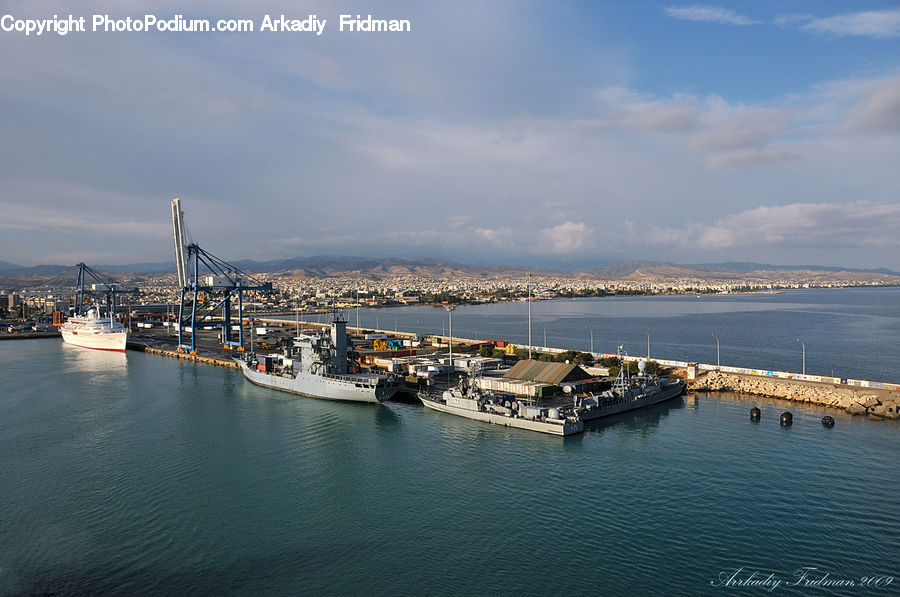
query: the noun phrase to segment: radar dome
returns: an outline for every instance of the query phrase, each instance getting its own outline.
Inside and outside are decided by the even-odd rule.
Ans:
[[[646,373],[647,369],[647,361],[645,360],[641,360],[638,364],[638,368],[641,374],[642,374]]]

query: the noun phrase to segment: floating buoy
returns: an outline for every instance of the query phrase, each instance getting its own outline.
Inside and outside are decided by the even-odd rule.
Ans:
[[[823,426],[828,427],[833,427],[835,424],[835,420],[830,416],[825,415],[822,419],[822,422]]]
[[[792,425],[792,413],[787,411],[781,414],[780,419],[780,424],[783,426],[788,426]]]
[[[759,421],[761,416],[761,412],[759,408],[757,407],[753,407],[750,411],[750,417],[751,421]]]

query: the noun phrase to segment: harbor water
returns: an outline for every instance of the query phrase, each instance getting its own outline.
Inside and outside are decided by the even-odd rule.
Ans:
[[[716,364],[716,336],[719,340],[719,356],[722,365],[801,372],[805,345],[806,373],[900,383],[900,350],[896,340],[900,335],[900,287],[796,290],[773,294],[690,295],[564,299],[532,302],[532,345],[588,351],[592,341],[595,352],[616,353],[619,344],[631,355],[646,356],[649,333],[651,358],[655,358]],[[454,337],[504,340],[526,345],[528,338],[528,306],[526,302],[458,306],[453,313]],[[359,324],[364,327],[420,333],[449,333],[449,318],[445,309],[429,306],[359,310]],[[347,311],[350,326],[356,325],[356,310]]]
[[[398,402],[378,406],[305,399],[251,385],[236,371],[133,352],[121,354],[86,351],[49,339],[0,342],[0,595],[162,595],[185,594],[250,595],[636,595],[640,594],[713,595],[735,593],[727,579],[782,579],[772,594],[819,595],[897,595],[900,580],[886,586],[828,588],[788,585],[804,567],[849,580],[895,575],[900,554],[900,477],[894,472],[900,453],[897,424],[799,405],[729,395],[690,395],[651,408],[588,424],[585,434],[563,438],[483,424]],[[857,321],[857,335],[843,340],[852,345],[882,342]],[[538,317],[549,317],[551,307],[579,301],[534,304]],[[780,427],[778,417],[784,409],[794,412],[792,427]],[[819,422],[826,412],[837,420],[830,430]],[[748,420],[753,405],[762,409],[760,423]],[[877,369],[869,377],[896,378],[891,371]],[[859,353],[854,362],[872,362],[873,353]],[[745,586],[739,594],[770,592]]]

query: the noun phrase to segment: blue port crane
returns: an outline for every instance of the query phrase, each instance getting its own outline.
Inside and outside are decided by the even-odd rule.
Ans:
[[[139,293],[138,288],[123,289],[117,280],[90,267],[83,263],[78,263],[76,267],[77,271],[76,290],[77,296],[74,315],[84,315],[85,295],[92,296],[104,295],[105,297],[108,317],[113,317],[117,309],[117,295]],[[90,284],[90,288],[86,288],[86,283],[90,280],[94,280]]]
[[[172,203],[174,236],[178,284],[180,288],[180,302],[178,320],[178,346],[180,351],[188,351],[192,354],[196,354],[196,336],[199,324],[211,319],[214,313],[221,308],[223,312],[222,335],[224,348],[244,351],[243,318],[243,292],[248,291],[273,291],[272,282],[264,281],[217,257],[194,242],[189,242],[179,198],[175,198]],[[233,342],[232,317],[232,300],[237,297],[238,325],[237,342]],[[190,345],[183,342],[183,331],[186,326],[190,328]],[[189,314],[185,315],[185,300],[188,295],[193,296]]]

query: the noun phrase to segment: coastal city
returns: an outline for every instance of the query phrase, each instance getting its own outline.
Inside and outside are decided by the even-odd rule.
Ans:
[[[817,270],[812,268],[755,270],[748,272],[724,271],[703,272],[684,266],[635,262],[626,267],[627,274],[613,278],[592,274],[516,270],[499,272],[464,266],[436,267],[430,264],[394,265],[401,272],[383,271],[376,274],[360,270],[313,274],[291,271],[264,272],[256,275],[273,281],[275,290],[267,293],[247,292],[247,308],[266,311],[310,312],[330,308],[380,307],[447,302],[472,304],[509,301],[538,300],[578,297],[775,292],[792,289],[900,286],[900,274],[874,272]],[[71,306],[75,277],[75,266],[51,275],[36,276],[24,268],[0,272],[0,306],[10,318],[23,313],[51,313]],[[132,305],[175,305],[179,291],[174,271],[142,274],[127,273],[115,276],[122,285],[137,288],[140,292],[129,300]]]
[[[900,3],[896,0],[819,0],[586,2],[569,0],[318,3],[46,0],[0,3],[0,581],[0,596],[159,595],[378,597],[603,597],[771,595],[877,597],[898,594],[900,459]]]

